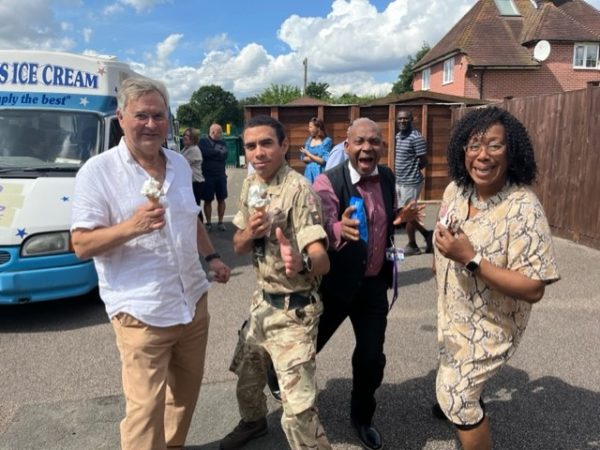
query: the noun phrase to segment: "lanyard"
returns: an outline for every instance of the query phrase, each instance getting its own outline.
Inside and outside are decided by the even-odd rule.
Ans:
[[[393,293],[392,300],[388,312],[391,310],[398,297],[399,285],[399,280],[398,267],[399,263],[404,261],[404,254],[403,249],[395,247],[393,240],[391,240],[391,246],[386,249],[386,259],[392,262],[393,270],[393,280],[392,285]]]

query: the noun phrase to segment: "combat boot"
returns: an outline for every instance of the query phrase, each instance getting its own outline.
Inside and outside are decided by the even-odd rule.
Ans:
[[[220,443],[219,450],[233,450],[241,448],[244,445],[251,440],[267,434],[268,430],[266,418],[262,418],[252,422],[246,422],[241,420],[231,433],[225,436]]]

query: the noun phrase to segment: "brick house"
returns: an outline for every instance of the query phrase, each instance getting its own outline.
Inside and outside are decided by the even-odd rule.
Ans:
[[[426,90],[452,95],[491,100],[562,92],[585,88],[588,82],[600,80],[600,12],[582,0],[479,0],[459,21],[413,68],[414,79],[412,88],[416,91]]]

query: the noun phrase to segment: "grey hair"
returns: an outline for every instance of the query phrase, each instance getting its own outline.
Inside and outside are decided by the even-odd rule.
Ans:
[[[378,124],[371,119],[370,119],[366,117],[362,117],[355,119],[350,125],[347,130],[347,136],[351,136],[350,135],[354,127],[361,124],[365,123],[370,125],[374,127],[377,131],[380,136],[381,134],[381,130]]]
[[[117,106],[119,110],[124,111],[129,101],[137,99],[143,95],[154,92],[159,93],[165,102],[165,106],[168,110],[169,98],[167,88],[162,82],[147,78],[137,78],[133,77],[125,79],[121,84],[117,96]]]

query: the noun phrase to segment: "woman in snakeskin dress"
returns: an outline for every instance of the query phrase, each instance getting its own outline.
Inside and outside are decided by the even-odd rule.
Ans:
[[[491,449],[492,444],[489,421],[483,407],[482,395],[485,383],[512,357],[526,327],[532,306],[542,298],[546,285],[559,279],[549,227],[542,206],[530,186],[536,179],[536,166],[533,149],[525,127],[508,112],[495,106],[468,112],[457,124],[452,133],[448,151],[449,173],[452,179],[444,194],[434,238],[436,275],[438,294],[438,337],[440,357],[436,383],[437,404],[434,408],[434,415],[445,417],[457,427],[458,437],[464,450],[476,449],[481,450]]]

